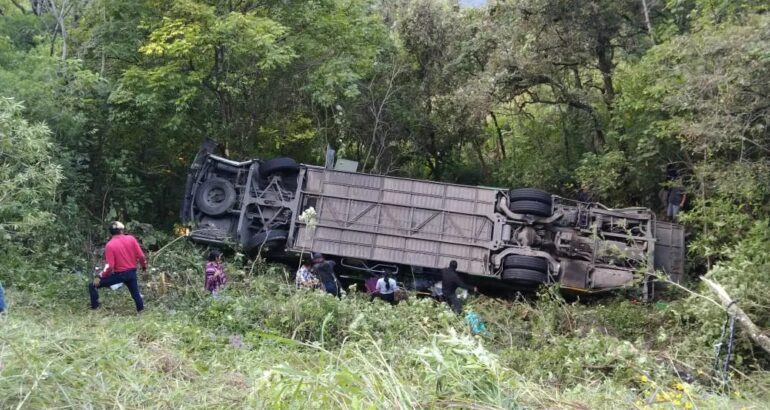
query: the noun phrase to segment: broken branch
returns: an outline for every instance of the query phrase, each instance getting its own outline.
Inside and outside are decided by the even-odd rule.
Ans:
[[[729,314],[734,315],[739,325],[757,345],[770,354],[770,338],[759,329],[742,309],[738,306],[736,301],[732,299],[722,286],[715,282],[702,276],[701,279],[719,298]]]

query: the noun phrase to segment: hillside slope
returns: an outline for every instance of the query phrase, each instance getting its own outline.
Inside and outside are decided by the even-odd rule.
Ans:
[[[144,283],[148,312],[137,316],[125,290],[103,292],[103,309],[96,311],[87,310],[83,279],[70,275],[60,276],[56,283],[24,289],[8,288],[10,312],[0,317],[0,408],[416,408],[702,408],[762,408],[768,397],[761,394],[768,387],[763,372],[745,379],[735,379],[733,392],[721,392],[701,367],[712,359],[685,352],[686,343],[672,319],[675,306],[642,306],[614,299],[588,305],[569,305],[549,292],[542,293],[536,306],[528,302],[509,302],[477,297],[467,305],[485,318],[491,334],[473,337],[462,320],[431,299],[412,299],[394,308],[354,292],[340,301],[322,294],[295,291],[273,267],[272,274],[234,278],[234,285],[216,300],[194,292],[195,280],[162,296],[155,292],[153,279]]]

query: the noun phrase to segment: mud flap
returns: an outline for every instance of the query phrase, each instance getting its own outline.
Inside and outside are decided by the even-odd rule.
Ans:
[[[583,261],[569,259],[561,260],[561,277],[560,282],[562,286],[575,289],[583,290],[587,289],[588,283],[588,275],[590,268],[590,263]]]

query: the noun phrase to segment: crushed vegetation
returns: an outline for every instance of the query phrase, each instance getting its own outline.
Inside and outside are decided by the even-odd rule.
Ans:
[[[84,274],[63,273],[48,281],[8,287],[10,311],[0,317],[0,408],[98,407],[160,408],[466,408],[481,409],[514,408],[614,409],[618,408],[683,409],[763,408],[770,396],[770,377],[741,346],[727,385],[712,370],[714,356],[711,344],[701,342],[701,323],[687,313],[693,304],[687,297],[649,305],[633,303],[621,296],[569,304],[554,289],[541,291],[536,298],[511,301],[474,296],[466,306],[482,316],[490,332],[484,336],[472,335],[464,321],[431,299],[414,297],[394,307],[353,291],[340,301],[322,293],[295,290],[282,266],[259,264],[238,269],[230,265],[231,286],[217,298],[203,294],[199,251],[184,243],[154,259],[156,270],[142,280],[148,311],[138,317],[125,290],[103,292],[101,311],[88,311]],[[56,298],[45,289],[56,289]]]

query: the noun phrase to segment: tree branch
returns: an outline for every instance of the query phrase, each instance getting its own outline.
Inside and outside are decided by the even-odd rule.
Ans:
[[[770,353],[770,337],[764,334],[753,322],[748,316],[729,295],[721,285],[705,277],[700,278],[719,298],[729,314],[734,315],[739,325],[749,336],[756,344],[768,353]]]
[[[16,6],[22,13],[22,14],[26,14],[27,12],[27,10],[15,0],[10,0],[12,4]]]

